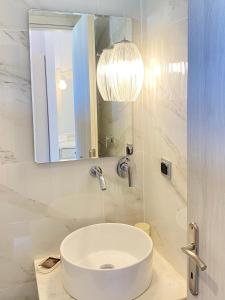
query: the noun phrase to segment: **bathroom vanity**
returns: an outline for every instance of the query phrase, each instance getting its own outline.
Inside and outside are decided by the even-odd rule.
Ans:
[[[156,251],[154,251],[153,262],[153,276],[150,288],[142,295],[137,300],[160,300],[164,299],[171,300],[181,300],[185,299],[186,295],[186,283],[183,277],[179,275],[163,257]],[[35,264],[36,276],[39,298],[39,300],[72,300],[73,298],[69,296],[63,287],[61,275],[61,264],[54,270],[50,273],[46,274],[42,274],[37,270],[39,263],[44,259],[38,259],[33,263]]]

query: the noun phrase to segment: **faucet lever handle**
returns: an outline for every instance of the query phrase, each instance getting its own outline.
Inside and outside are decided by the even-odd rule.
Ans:
[[[128,165],[128,185],[129,187],[133,187],[133,184],[132,179],[133,179],[132,176],[132,172],[131,167],[132,166]]]
[[[133,186],[132,179],[132,168],[130,163],[130,159],[126,156],[120,159],[117,165],[117,173],[120,177],[124,178],[128,177],[128,186],[131,187]]]

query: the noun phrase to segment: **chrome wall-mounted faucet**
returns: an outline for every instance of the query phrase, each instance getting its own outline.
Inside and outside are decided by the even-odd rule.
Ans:
[[[103,176],[102,169],[98,166],[93,166],[92,168],[91,166],[90,172],[89,172],[91,176],[96,177],[97,177],[97,178],[99,181],[100,188],[102,191],[106,190],[106,185],[105,180]]]
[[[131,164],[131,160],[127,157],[125,156],[120,159],[117,165],[117,173],[120,177],[124,178],[128,177],[128,185],[129,187],[133,187],[133,180]]]

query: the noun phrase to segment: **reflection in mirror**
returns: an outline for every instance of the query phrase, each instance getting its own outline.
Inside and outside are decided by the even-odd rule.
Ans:
[[[126,155],[125,149],[127,144],[133,144],[132,131],[132,104],[126,102],[104,101],[99,91],[97,92],[98,113],[98,137],[99,143],[98,145],[99,157],[116,156]],[[98,61],[102,52],[106,49],[111,49],[113,45],[125,39],[132,41],[132,20],[128,18],[112,17],[106,17],[100,16],[95,18],[95,33],[96,53],[97,55],[96,60]]]
[[[52,12],[47,11],[31,10],[29,14],[31,68],[33,115],[35,161],[40,163],[114,156],[122,156],[126,154],[126,144],[133,144],[132,103],[124,102],[104,101],[96,86],[96,69],[99,58],[104,49],[107,49],[124,39],[133,41],[133,23],[132,19],[109,16],[98,16],[83,14]]]

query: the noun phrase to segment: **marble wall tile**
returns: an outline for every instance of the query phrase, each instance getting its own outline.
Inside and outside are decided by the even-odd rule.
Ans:
[[[23,161],[33,161],[32,125],[31,102],[30,79],[28,41],[28,33],[24,31],[17,31],[1,30],[0,33],[0,110],[0,135],[1,139],[0,152],[0,164]]]
[[[142,162],[140,158],[136,159],[137,155],[135,155],[133,163],[133,171],[134,187],[129,188],[127,178],[125,179],[119,177],[116,172],[116,168],[118,160],[117,158],[110,158],[104,159],[104,173],[107,180],[107,191],[104,192],[104,210],[105,220],[108,222],[124,222],[130,224],[134,224],[139,221],[143,219],[143,214],[144,210],[143,203],[143,195],[142,184],[141,180],[137,171],[141,172],[142,168]],[[112,173],[112,161],[114,165],[114,169]],[[140,155],[142,158],[142,153]]]
[[[145,0],[143,6],[144,4],[144,9],[143,13],[147,16],[148,16],[150,11],[151,11],[151,18],[149,21],[154,23],[155,25],[155,21],[159,20],[160,17],[161,21],[161,24],[170,24],[178,21],[187,18],[188,2],[187,0],[150,0],[152,1]]]
[[[186,130],[187,121],[186,114],[187,84],[187,1],[165,0],[167,1],[146,1],[144,6],[145,24],[144,38],[146,75],[145,90],[143,106],[144,120],[144,198],[146,210],[146,220],[152,224],[152,235],[155,246],[164,257],[184,276],[186,271],[186,257],[182,254],[180,249],[186,242],[187,174],[187,153],[186,149],[187,145],[186,141],[187,137]],[[172,174],[171,181],[165,178],[160,171],[160,167],[161,157],[172,162]]]
[[[36,287],[33,270],[33,258],[57,252],[62,239],[70,232],[82,226],[105,221],[134,223],[143,219],[143,201],[140,175],[142,174],[142,151],[140,147],[134,158],[136,187],[130,190],[127,186],[127,182],[117,176],[115,171],[118,158],[101,159],[93,161],[86,160],[84,161],[37,165],[33,161],[33,148],[32,115],[28,36],[28,23],[27,12],[31,8],[120,15],[124,15],[138,19],[140,15],[139,0],[111,1],[94,0],[90,1],[76,0],[15,0],[0,0],[0,234],[1,238],[0,249],[0,299],[9,300],[22,300],[37,299]],[[89,170],[92,165],[98,165],[102,167],[108,188],[107,192],[100,192],[97,180],[89,175]],[[139,122],[135,122],[135,130],[140,131]]]
[[[93,0],[89,1],[79,0],[33,0],[0,0],[0,29],[6,29],[18,31],[23,30],[27,30],[28,26],[28,18],[27,11],[32,8],[41,9],[52,10],[77,12],[88,13],[95,13],[112,15],[125,16],[139,18],[140,14],[140,4],[138,0],[122,0],[124,1],[116,0]]]

